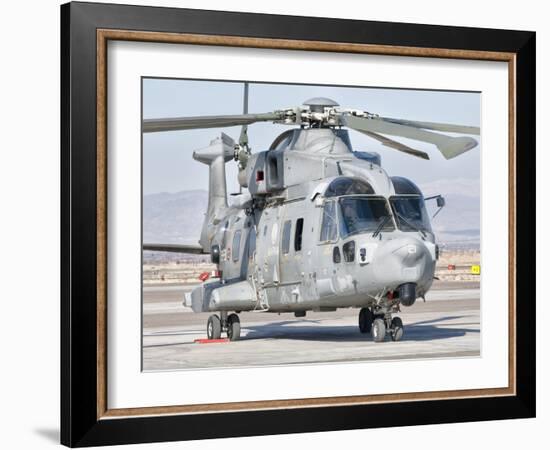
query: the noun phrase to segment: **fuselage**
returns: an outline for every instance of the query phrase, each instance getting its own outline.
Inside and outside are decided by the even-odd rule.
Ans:
[[[413,286],[414,297],[423,297],[431,287],[438,252],[422,193],[411,181],[398,177],[390,177],[381,166],[376,155],[357,157],[342,130],[319,129],[315,130],[299,130],[279,141],[278,146],[252,160],[244,176],[249,192],[213,220],[208,229],[208,239],[221,276],[209,280],[192,293],[194,311],[225,311],[260,310],[278,312],[325,311],[343,307],[390,306],[398,304],[402,286]],[[273,160],[278,166],[277,192],[269,192],[268,170]]]

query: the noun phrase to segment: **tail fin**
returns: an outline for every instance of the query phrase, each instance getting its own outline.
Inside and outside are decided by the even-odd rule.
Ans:
[[[214,227],[225,213],[228,206],[227,201],[227,193],[225,163],[233,159],[235,146],[235,143],[232,138],[221,132],[221,136],[213,140],[208,147],[196,151],[192,154],[194,159],[209,166],[209,190],[208,207],[202,229],[199,243],[206,252],[210,252],[211,241],[213,237]]]

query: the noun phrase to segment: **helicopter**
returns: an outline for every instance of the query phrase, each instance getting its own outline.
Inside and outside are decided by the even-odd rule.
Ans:
[[[300,106],[256,114],[248,114],[248,83],[244,83],[243,114],[231,115],[144,119],[141,127],[144,133],[219,127],[242,126],[238,143],[224,132],[204,148],[194,151],[193,159],[210,167],[208,204],[198,245],[144,244],[143,250],[208,254],[218,269],[200,279],[203,283],[185,295],[184,305],[196,312],[211,312],[206,325],[207,339],[219,339],[224,332],[232,342],[241,337],[239,313],[246,311],[292,313],[297,317],[304,317],[308,311],[324,312],[344,308],[358,308],[358,326],[360,332],[371,336],[374,342],[383,342],[388,335],[393,341],[400,341],[404,334],[403,322],[396,314],[404,307],[412,306],[418,298],[424,299],[433,282],[439,250],[426,208],[426,200],[436,199],[438,212],[446,205],[441,195],[425,198],[418,186],[408,179],[389,175],[382,167],[380,153],[353,150],[348,130],[355,130],[392,149],[427,160],[430,155],[388,137],[399,137],[433,144],[447,160],[477,147],[478,142],[470,136],[450,136],[444,133],[480,135],[479,127],[391,118],[356,109],[342,108],[334,100],[318,97],[307,100]],[[293,127],[278,135],[267,150],[252,153],[248,138],[248,124],[271,122]],[[238,180],[241,191],[228,206],[225,165],[233,159],[238,165]]]

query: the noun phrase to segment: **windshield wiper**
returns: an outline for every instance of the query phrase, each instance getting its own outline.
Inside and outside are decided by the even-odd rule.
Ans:
[[[388,214],[386,215],[385,215],[383,219],[378,226],[372,235],[372,237],[376,237],[381,231],[391,217],[392,216]]]
[[[416,231],[420,233],[424,238],[427,236],[425,230],[415,225],[402,216],[400,213],[396,212],[397,217],[401,220],[407,225]]]

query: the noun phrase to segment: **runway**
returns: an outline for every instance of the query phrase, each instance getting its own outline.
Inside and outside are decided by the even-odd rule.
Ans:
[[[293,314],[259,313],[245,312],[240,314],[241,326],[241,341],[212,344],[197,344],[193,340],[206,337],[206,323],[209,313],[194,314],[182,305],[184,292],[191,290],[194,286],[145,286],[143,294],[143,370],[148,371],[205,368],[240,367],[292,364],[300,364],[379,360],[430,358],[471,357],[480,356],[480,303],[479,282],[436,282],[423,303],[420,299],[410,308],[403,307],[399,315],[403,321],[405,330],[403,341],[393,343],[388,337],[384,343],[374,343],[368,335],[360,334],[357,324],[358,309],[343,309],[327,313],[308,312],[305,318],[295,318]]]

